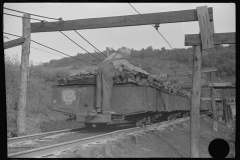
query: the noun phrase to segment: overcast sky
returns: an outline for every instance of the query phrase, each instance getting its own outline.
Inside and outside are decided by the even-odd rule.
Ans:
[[[38,15],[56,18],[62,17],[64,20],[68,20],[92,18],[117,16],[137,14],[128,3],[5,3],[4,7]],[[150,24],[143,26],[136,26],[99,29],[79,30],[78,32],[83,36],[97,48],[102,51],[109,47],[116,49],[123,46],[137,50],[151,46],[155,49],[160,49],[163,47],[170,49],[169,45],[166,42],[153,28]],[[131,3],[141,14],[148,13],[164,12],[173,11],[195,9],[200,6],[204,6],[213,7],[214,27],[216,33],[231,32],[236,32],[236,9],[234,3]],[[174,48],[186,48],[184,45],[184,34],[199,34],[199,26],[197,21],[195,22],[190,22],[167,24],[161,24],[159,30],[171,45]],[[85,53],[85,51],[80,48],[61,34],[60,32],[41,32],[31,34],[31,39],[53,48],[70,55],[75,55],[78,53]],[[31,42],[31,47],[30,57],[30,61],[37,62],[47,62],[53,59],[58,59],[62,58],[61,54],[41,46],[35,43]],[[22,20],[21,18],[4,15],[4,32],[22,36]],[[63,31],[70,37],[89,52],[96,50],[73,31]],[[17,54],[20,59],[21,55],[21,46],[16,47],[4,50],[6,55],[12,56]],[[23,16],[22,13],[15,12],[4,9],[4,13],[15,14],[13,15]],[[50,22],[55,20],[44,19],[40,17],[32,17]],[[4,34],[4,36],[15,40],[17,37]],[[38,50],[33,48],[37,48],[57,55],[55,55]],[[4,42],[9,41],[10,40],[4,37]],[[31,22],[40,22],[35,20],[31,20]]]

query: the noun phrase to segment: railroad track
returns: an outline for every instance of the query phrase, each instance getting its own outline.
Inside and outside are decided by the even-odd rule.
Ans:
[[[10,154],[8,154],[9,159],[10,158],[36,158],[47,157],[51,155],[58,155],[62,153],[72,149],[73,148],[78,148],[79,151],[86,152],[86,149],[84,149],[84,145],[85,145],[98,142],[105,139],[111,138],[115,138],[131,132],[144,130],[149,129],[157,128],[161,127],[165,127],[169,125],[187,120],[190,117],[186,117],[184,118],[180,118],[176,120],[157,123],[151,125],[147,125],[145,128],[135,127],[121,130],[110,132],[105,134],[101,134],[96,136],[89,137],[71,141],[57,144],[44,147],[37,148]],[[59,133],[62,131],[55,131],[55,133]],[[47,134],[51,134],[49,133],[44,133]],[[66,131],[67,132],[71,130]]]
[[[8,141],[8,146],[11,146],[12,144],[25,142],[31,140],[33,140],[49,136],[59,134],[70,132],[73,132],[82,130],[86,130],[88,128],[84,127],[79,127],[81,128],[69,129],[56,131],[43,133],[30,135],[17,137],[11,138],[10,138],[6,141]],[[128,123],[130,122],[123,121],[123,122],[114,123],[110,123],[108,124],[109,126],[114,125],[116,125]]]

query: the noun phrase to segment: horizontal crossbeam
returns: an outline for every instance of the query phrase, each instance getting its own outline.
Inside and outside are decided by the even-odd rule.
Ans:
[[[236,40],[235,41],[236,33],[234,32],[230,32],[228,33],[214,33],[213,36],[213,41],[214,45],[227,44],[235,44]],[[185,37],[185,46],[190,46],[201,45],[202,43],[201,44],[201,39],[199,34],[186,34]]]
[[[18,46],[23,44],[25,40],[26,39],[22,37],[20,38],[6,42],[4,42],[4,49],[6,49]]]
[[[191,75],[193,71],[187,71],[185,72],[178,72],[175,74],[170,74],[169,77],[173,77],[184,76]],[[205,68],[207,69],[202,69],[201,72],[202,73],[214,72],[217,71],[217,68]]]
[[[85,19],[71,20],[63,21],[39,23],[31,23],[31,33],[44,32],[64,31],[73,30],[93,29],[102,28],[118,27],[131,26],[146,25],[153,24],[157,24],[172,23],[183,22],[196,21],[198,20],[196,8],[192,10],[175,11],[167,12],[153,13],[137,15],[131,15],[121,16],[111,17],[93,18]],[[209,15],[209,19],[212,20],[214,15],[212,13],[213,11],[211,6],[210,8],[208,8]]]
[[[232,83],[228,82],[226,83],[211,83],[210,82],[209,87],[213,87],[215,89],[226,89],[235,88],[235,87]]]

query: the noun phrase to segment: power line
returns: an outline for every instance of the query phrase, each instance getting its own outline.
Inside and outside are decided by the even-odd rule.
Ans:
[[[5,9],[17,12],[22,13],[26,13],[31,15],[45,18],[57,20],[60,20],[60,17],[59,19],[55,18],[53,18],[42,16],[29,13],[25,12],[19,11],[12,9],[4,7],[3,8]]]
[[[23,18],[37,20],[43,22],[45,21],[33,18],[28,18],[15,15],[6,13],[3,13],[3,14],[11,16]]]
[[[33,48],[41,51],[55,55],[63,57],[66,57],[64,56],[53,53],[43,50],[41,50],[41,49],[30,46],[30,48]],[[6,38],[10,40],[13,40],[5,36],[3,37]]]
[[[95,64],[81,60],[77,58],[76,58],[64,53],[52,48],[42,44],[33,40],[30,40],[33,42],[45,47],[60,53],[67,56],[78,60],[92,65],[97,65]],[[4,32],[3,33],[18,37],[22,37],[20,36],[19,36],[12,34]]]
[[[92,46],[93,47],[98,51],[105,56],[107,55],[105,55],[99,50],[88,41],[87,41],[88,40],[84,38],[84,37],[74,30],[74,31],[86,41]],[[87,51],[75,42],[64,34],[65,36],[77,45],[84,50],[90,54],[94,57],[100,60],[100,59],[96,57]],[[61,9],[65,10],[66,11],[65,9],[61,7]],[[51,8],[53,9],[52,6]],[[69,13],[71,14],[70,11]],[[63,34],[62,31],[61,33]],[[50,7],[49,5],[48,7]],[[51,11],[53,11],[52,9]],[[57,5],[57,7],[58,7],[58,6]],[[55,9],[55,11],[56,11],[56,10]],[[68,17],[69,17],[69,16],[68,15]]]
[[[79,59],[71,56],[69,55],[54,49],[44,45],[33,40],[30,40],[38,44],[50,49],[65,55],[78,60],[92,65],[96,65],[97,64],[93,64]]]
[[[60,32],[71,41],[77,45],[91,55],[96,58],[100,60],[102,59],[100,59],[89,52],[78,44],[74,41],[61,31]]]
[[[66,56],[64,56],[53,53],[43,50],[33,47],[30,47],[41,51],[48,53],[59,56],[64,57]]]
[[[110,35],[112,36],[110,38],[114,40],[115,42],[116,38],[117,38],[119,42],[117,43],[121,42],[121,44],[126,45],[127,40],[123,40],[119,38],[121,37],[118,37],[112,33],[110,34],[108,34],[110,33],[103,30],[97,30],[102,33],[104,37],[109,38],[109,37],[108,35],[107,37],[103,34]],[[60,9],[65,11],[69,13],[75,17],[79,17],[75,14],[74,14],[67,10],[59,6],[55,5],[55,6],[60,8]],[[57,14],[61,15],[59,14],[60,12],[54,9],[53,7],[47,6],[53,9],[50,11],[54,11],[54,10],[58,12],[55,13],[59,12],[59,13]],[[134,45],[135,47],[136,45],[131,42],[128,41],[128,43],[130,43]],[[92,30],[92,32],[96,32],[96,30]],[[69,16],[66,16],[71,18],[69,19],[73,19]],[[65,14],[63,13],[61,13],[61,14]],[[99,51],[98,48],[97,50]],[[122,43],[123,42],[125,43]],[[100,52],[101,54],[101,51]]]
[[[162,34],[156,29],[155,28],[152,24],[151,24],[156,31],[160,34],[169,45],[171,48],[172,50],[173,48],[172,47]],[[142,16],[140,12],[139,12],[129,3],[130,6],[140,15],[141,15],[144,20],[149,23],[143,16],[143,14]]]
[[[87,40],[79,33],[75,30],[74,31],[86,41],[93,47],[97,50],[103,55],[106,57],[106,55],[104,54],[94,46]]]

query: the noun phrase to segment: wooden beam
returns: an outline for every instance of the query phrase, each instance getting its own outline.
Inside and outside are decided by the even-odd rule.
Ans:
[[[182,76],[191,75],[192,73],[192,71],[188,71],[184,72],[179,72],[175,74],[170,75],[169,77],[173,77]],[[217,71],[217,68],[208,68],[206,69],[202,69],[201,72],[202,73],[214,72]]]
[[[190,119],[191,137],[191,158],[199,158],[199,140],[200,122],[200,105],[201,87],[201,69],[202,57],[201,46],[194,46],[193,68],[192,88],[191,107]]]
[[[231,84],[233,83],[228,82],[226,83],[211,83],[210,82],[209,87],[216,89],[224,89],[237,88]]]
[[[234,32],[231,32],[227,33],[217,33],[213,34],[213,41],[214,45],[227,44],[234,44],[236,43],[235,36],[236,38],[236,33]],[[199,34],[186,34],[185,37],[185,46],[189,46],[202,45],[201,39]]]
[[[26,39],[22,37],[20,38],[6,42],[4,42],[4,49],[6,49],[18,46],[23,44],[25,40]]]
[[[73,30],[93,29],[102,28],[118,27],[131,26],[145,25],[154,24],[159,24],[170,23],[185,22],[196,21],[198,20],[196,8],[191,10],[173,11],[169,12],[165,12],[153,13],[138,15],[133,15],[119,16],[113,17],[91,18],[87,19],[69,20],[65,21],[49,22],[41,23],[43,22],[35,23],[31,23],[31,33],[44,32],[64,31]],[[213,20],[212,8],[208,8],[209,18]]]
[[[181,86],[182,89],[192,89],[192,86]],[[209,85],[202,85],[201,87],[202,89],[207,88],[209,88]]]
[[[24,135],[26,131],[26,113],[25,109],[27,104],[26,100],[27,98],[27,84],[28,78],[29,62],[30,46],[31,38],[31,34],[30,15],[28,14],[24,14],[22,19],[23,23],[23,30],[22,37],[26,38],[22,46],[21,66],[21,76],[20,83],[19,96],[17,112],[17,129],[18,135]]]
[[[197,7],[197,12],[199,25],[201,38],[202,45],[202,49],[207,49],[212,48],[214,47],[212,34],[213,32],[211,30],[210,22],[208,12],[207,6],[200,6],[202,7]]]

